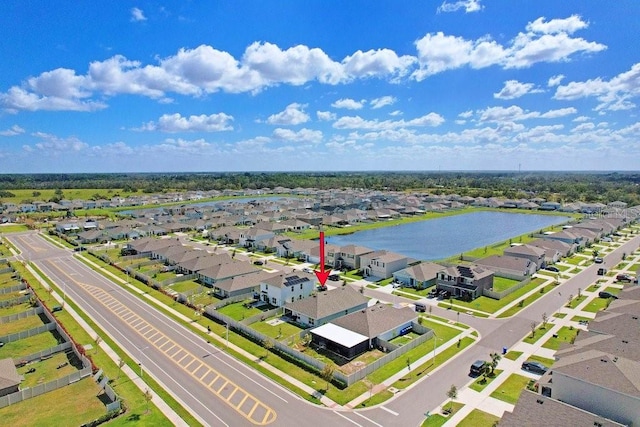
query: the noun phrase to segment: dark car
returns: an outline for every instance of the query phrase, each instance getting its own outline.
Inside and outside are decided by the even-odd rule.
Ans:
[[[556,272],[557,273],[561,271],[556,267],[552,266],[548,266],[544,268],[546,269],[545,270],[552,272]]]
[[[532,361],[527,361],[522,363],[522,369],[533,373],[542,375],[543,374],[547,372],[548,368],[542,364],[538,362]]]
[[[617,299],[618,297],[610,292],[606,291],[600,291],[598,295],[601,298],[610,298]]]
[[[618,281],[622,281],[631,282],[634,280],[633,277],[627,274],[619,274],[616,276],[616,280]]]
[[[438,290],[434,288],[435,289],[431,289],[428,294],[427,297],[432,298],[436,297],[438,294]]]
[[[473,376],[478,376],[482,374],[482,370],[485,363],[485,361],[483,360],[476,360],[470,367],[470,375]]]
[[[261,260],[257,260],[253,262],[253,264],[258,265],[263,265],[264,263],[265,262]]]
[[[606,274],[607,272],[608,271],[604,268],[599,268],[597,272],[598,275],[602,276]]]
[[[597,258],[594,258],[594,263],[598,264],[602,264],[604,262],[603,258],[599,257],[595,257]]]
[[[415,307],[415,311],[418,312],[426,312],[427,308],[427,307],[425,304],[421,303],[414,303]]]

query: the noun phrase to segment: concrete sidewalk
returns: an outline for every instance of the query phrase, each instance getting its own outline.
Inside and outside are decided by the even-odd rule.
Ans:
[[[121,370],[138,388],[143,394],[148,390],[152,396],[151,400],[156,407],[176,426],[189,426],[169,405],[146,384],[142,378],[127,365],[124,365]],[[50,290],[51,294],[64,308],[83,329],[91,336],[95,337],[100,335],[72,308],[68,304],[64,305],[64,299],[58,293],[51,289],[47,282],[29,265],[25,263],[27,269],[45,289]],[[99,346],[116,365],[118,365],[120,358],[110,346],[101,340]],[[132,354],[127,353],[129,357],[134,358]],[[203,420],[199,420],[203,425]]]

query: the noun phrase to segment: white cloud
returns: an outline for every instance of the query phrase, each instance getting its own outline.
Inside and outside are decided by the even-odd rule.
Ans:
[[[383,107],[386,106],[394,104],[397,100],[395,97],[391,96],[383,96],[383,97],[372,99],[370,102],[372,110],[373,109],[378,109]]]
[[[62,68],[51,70],[30,78],[0,94],[0,106],[9,112],[47,110],[91,111],[106,108],[105,98],[125,94],[149,97],[161,103],[172,103],[171,93],[185,96],[198,97],[222,91],[228,93],[256,93],[267,88],[283,84],[299,86],[313,81],[328,85],[347,84],[357,79],[379,78],[395,83],[408,76],[420,81],[431,75],[463,67],[478,69],[496,65],[505,68],[524,68],[540,62],[566,61],[577,53],[592,53],[607,49],[604,45],[571,36],[574,32],[587,27],[588,23],[576,15],[565,19],[554,19],[550,21],[540,18],[528,24],[525,31],[502,44],[487,36],[472,40],[442,33],[428,34],[415,42],[416,56],[400,55],[387,48],[364,51],[358,50],[340,60],[332,59],[323,49],[299,45],[284,49],[270,42],[255,42],[249,45],[238,59],[229,53],[207,45],[201,45],[192,49],[182,48],[174,55],[156,59],[156,63],[147,64],[118,55],[99,61],[90,62],[86,75],[77,75],[76,71]],[[612,108],[629,108],[630,102],[618,99],[608,101]],[[352,101],[354,107],[364,101]],[[480,2],[464,2],[466,6]]]
[[[556,118],[563,117],[569,115],[576,114],[577,110],[573,107],[569,107],[567,108],[558,109],[554,110],[550,110],[546,112],[539,115],[540,118]]]
[[[468,110],[468,111],[463,112],[459,114],[458,113],[458,117],[465,119],[468,119],[472,117],[473,116],[473,112],[472,110]]]
[[[526,68],[540,62],[556,62],[569,60],[572,55],[578,53],[594,53],[604,50],[607,46],[594,42],[588,42],[581,38],[575,38],[570,35],[575,31],[587,27],[588,23],[583,21],[577,15],[566,19],[556,19],[546,22],[541,18],[527,25],[527,31],[519,34],[505,46],[501,45],[487,36],[472,40],[445,34],[441,32],[428,34],[416,41],[419,68],[411,74],[416,80],[422,80],[427,77],[448,70],[468,66],[475,69],[483,68],[495,65],[505,68]]]
[[[584,122],[590,120],[590,118],[586,116],[580,116],[572,120],[574,122]]]
[[[143,21],[147,20],[142,10],[136,7],[135,7],[131,9],[131,21],[136,22]]]
[[[336,108],[354,110],[362,109],[365,101],[364,100],[360,101],[358,101],[348,98],[343,98],[331,104],[332,107]]]
[[[476,12],[481,10],[485,7],[480,4],[480,0],[461,0],[449,3],[445,0],[442,5],[437,8],[437,13],[444,12],[454,12],[464,8],[465,13]]]
[[[273,131],[273,135],[274,139],[281,140],[296,142],[302,142],[317,143],[321,142],[324,134],[320,131],[304,128],[296,132],[289,129],[278,128]]]
[[[633,109],[636,105],[628,99],[640,96],[640,63],[635,63],[630,70],[619,74],[608,81],[604,80],[600,77],[582,82],[571,82],[566,85],[559,85],[553,98],[561,100],[573,100],[588,97],[596,97],[600,104],[596,107],[596,111],[607,110],[612,111]]]
[[[90,146],[75,137],[61,138],[50,134],[39,132],[31,134],[35,137],[40,139],[42,141],[36,143],[31,146],[27,146],[31,149],[40,151],[44,156],[57,156],[63,153],[79,152]]]
[[[572,15],[571,17],[564,19],[553,19],[545,23],[546,19],[547,18],[541,17],[530,23],[526,26],[527,31],[546,34],[555,34],[562,33],[573,34],[574,32],[588,27],[588,22],[583,21],[579,15]]]
[[[553,77],[549,78],[547,85],[549,87],[553,87],[558,86],[565,77],[563,74],[558,74],[560,75],[551,76]]]
[[[395,121],[388,120],[384,121],[374,120],[366,120],[358,116],[344,116],[334,122],[333,127],[337,129],[353,129],[376,130],[391,129],[407,127],[419,127],[428,126],[435,127],[440,125],[445,121],[443,117],[436,113],[428,113],[430,114],[407,121],[403,120]]]
[[[275,125],[296,125],[308,122],[310,119],[309,115],[303,110],[308,105],[304,105],[296,103],[292,103],[286,107],[284,111],[272,115],[267,119],[267,123]]]
[[[589,122],[585,123],[582,123],[571,130],[571,132],[580,132],[589,131],[595,129],[595,125],[593,123]]]
[[[404,76],[408,70],[416,61],[415,56],[398,56],[393,50],[387,49],[381,49],[364,52],[358,50],[352,55],[345,58],[342,62],[344,73],[347,79],[372,77],[383,77],[390,76],[391,78]]]
[[[0,131],[0,136],[15,136],[21,134],[22,134],[26,131],[23,128],[17,125],[13,125],[12,127],[6,130],[2,131]]]
[[[389,115],[393,117],[399,116],[403,114],[403,112],[399,110],[395,110],[389,113]]]
[[[525,95],[529,93],[537,93],[544,92],[540,89],[534,89],[535,85],[532,83],[522,83],[515,80],[509,80],[504,83],[504,87],[502,88],[500,92],[493,94],[494,98],[507,100],[512,99],[518,98]]]
[[[323,121],[332,121],[336,119],[336,114],[332,112],[328,111],[317,111],[316,113],[318,120]]]
[[[153,122],[146,123],[142,126],[141,130],[157,131],[170,133],[181,132],[213,132],[233,130],[233,126],[229,122],[233,121],[233,117],[224,113],[213,114],[209,115],[203,115],[184,117],[177,113],[172,114],[165,114],[160,117],[157,123]]]

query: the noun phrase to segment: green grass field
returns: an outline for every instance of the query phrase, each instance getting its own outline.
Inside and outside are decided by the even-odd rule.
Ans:
[[[459,427],[493,427],[501,418],[477,409],[475,409],[461,421],[456,425]]]
[[[541,285],[546,280],[538,278],[534,278],[530,283],[523,287],[499,300],[492,299],[485,296],[481,296],[471,302],[467,302],[456,300],[453,302],[457,305],[490,313],[493,313],[497,311],[501,308],[518,299],[523,295]]]
[[[494,277],[493,286],[493,290],[497,292],[501,292],[505,290],[510,288],[519,283],[519,281],[517,280],[501,277]]]
[[[470,388],[475,391],[480,392],[487,386],[499,375],[504,371],[497,369],[496,368],[493,375],[488,375],[485,379],[481,376],[474,381],[469,387]]]
[[[516,374],[511,374],[503,384],[491,394],[491,397],[504,401],[511,404],[515,404],[517,401],[521,393],[524,389],[529,381],[529,378]]]
[[[244,307],[245,302],[237,302],[225,306],[219,309],[218,308],[218,312],[228,316],[234,319],[239,321],[257,314],[259,314],[263,311],[254,307],[248,308]]]
[[[1,336],[8,335],[18,332],[28,330],[45,324],[44,319],[37,315],[33,315],[25,318],[16,320],[11,322],[1,324],[0,331]]]
[[[457,402],[451,402],[447,401],[443,408],[447,409],[451,408],[451,411],[447,417],[439,413],[434,414],[430,414],[421,425],[421,427],[439,427],[445,424],[449,419],[453,415],[463,408],[464,404]]]
[[[50,332],[45,332],[40,334],[5,344],[4,346],[0,348],[0,360],[9,357],[16,359],[53,347],[59,344],[58,340],[54,334]]]
[[[18,373],[24,376],[24,381],[20,384],[21,389],[28,387],[33,387],[39,384],[48,382],[68,375],[82,368],[80,360],[72,353],[60,352],[47,359],[30,363],[22,367],[17,369]],[[58,369],[57,367],[67,362],[67,365]],[[27,373],[30,369],[35,369],[35,372]]]
[[[579,330],[575,328],[571,329],[570,327],[564,326],[556,333],[557,337],[552,337],[547,340],[542,346],[549,349],[558,350],[562,343],[570,343],[577,335]]]
[[[523,352],[521,351],[509,351],[506,355],[502,356],[505,357],[507,359],[511,360],[515,360],[523,354]]]
[[[302,329],[292,324],[286,322],[278,324],[273,326],[267,323],[268,320],[272,320],[278,318],[276,317],[263,321],[254,323],[251,326],[251,328],[268,336],[278,340],[282,340],[290,337],[295,334],[297,336]]]
[[[101,391],[93,379],[89,377],[75,383],[24,401],[0,409],[0,417],[3,425],[15,427],[72,425],[78,426],[96,419],[106,413],[105,406],[97,396]],[[108,425],[117,425],[113,421]],[[123,418],[128,416],[124,414]]]

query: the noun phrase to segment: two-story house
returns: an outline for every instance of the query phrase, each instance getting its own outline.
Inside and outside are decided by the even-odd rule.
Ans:
[[[450,292],[451,295],[459,298],[472,300],[482,295],[485,289],[492,289],[493,286],[494,272],[486,268],[475,265],[468,266],[464,265],[457,265],[442,270],[437,274],[436,281],[437,290],[444,290]]]
[[[260,299],[265,302],[278,307],[282,306],[286,303],[295,301],[310,296],[314,290],[316,280],[315,275],[296,271],[291,273],[283,274],[278,274],[271,277],[260,282]]]

